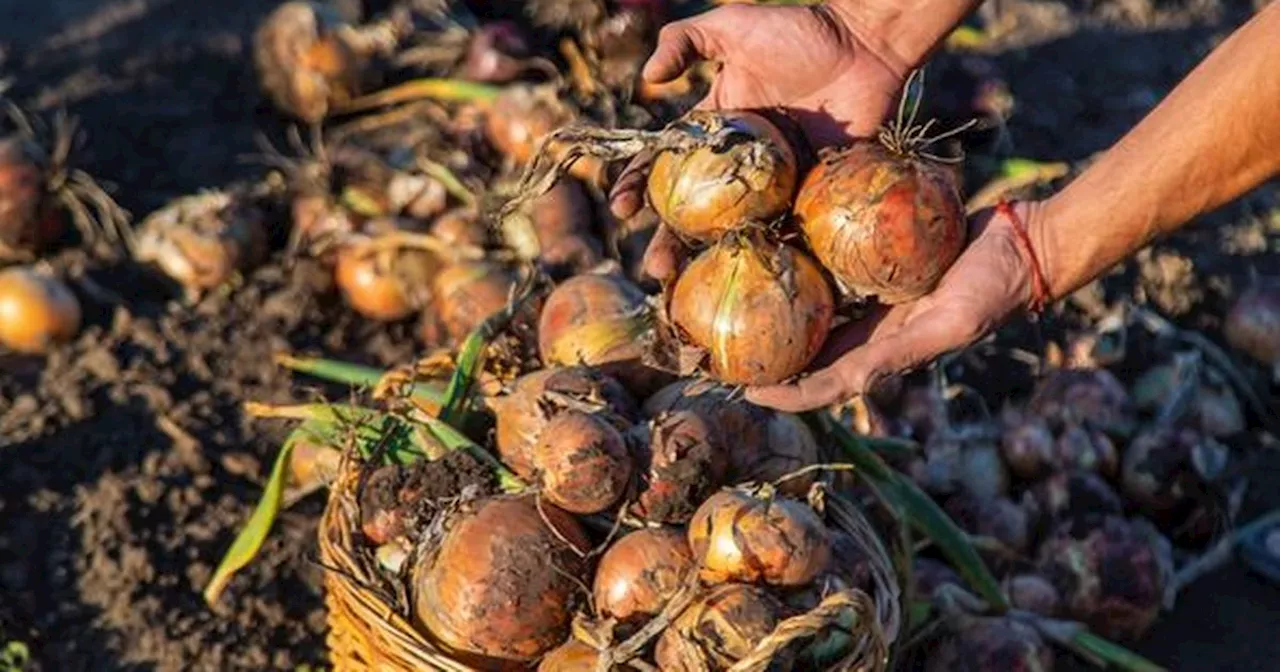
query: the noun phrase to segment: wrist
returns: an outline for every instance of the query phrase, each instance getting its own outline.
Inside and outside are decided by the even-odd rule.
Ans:
[[[842,24],[901,78],[924,63],[961,20],[980,4],[981,0],[828,0],[827,5]]]
[[[1039,265],[1039,269],[1045,283],[1045,302],[1050,303],[1063,297],[1067,292],[1063,289],[1060,264],[1061,258],[1057,251],[1051,224],[1052,199],[1023,202],[1023,214],[1028,239]]]

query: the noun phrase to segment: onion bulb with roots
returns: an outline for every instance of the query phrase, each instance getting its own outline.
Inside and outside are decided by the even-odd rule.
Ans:
[[[664,632],[656,644],[655,659],[660,669],[666,672],[699,672],[709,670],[725,670],[750,653],[786,616],[785,606],[769,593],[755,586],[739,584],[726,584],[714,588],[708,595],[686,608]],[[788,656],[783,654],[773,662],[780,669],[788,669]]]
[[[700,254],[682,271],[671,292],[668,305],[669,318],[682,339],[702,352],[710,375],[721,382],[734,385],[763,385],[779,383],[802,372],[819,352],[831,328],[834,312],[834,298],[827,280],[818,264],[803,251],[788,245],[772,246],[744,238],[726,239]]]
[[[591,409],[603,415],[620,428],[636,422],[639,418],[638,404],[628,391],[615,379],[589,367],[575,366],[546,368],[522,376],[515,381],[511,390],[504,395],[488,397],[485,401],[496,417],[495,443],[501,460],[521,477],[530,477],[535,473],[534,448],[551,419],[566,408]]]
[[[1280,380],[1280,279],[1270,278],[1259,281],[1242,293],[1233,304],[1224,319],[1223,334],[1227,342],[1234,348],[1263,364],[1271,367],[1274,380]]]
[[[407,318],[429,301],[429,286],[442,264],[441,258],[425,250],[379,246],[378,238],[354,240],[338,249],[336,257],[335,281],[348,305],[363,316],[376,321],[391,322]]]
[[[1057,616],[1060,610],[1061,598],[1056,588],[1045,577],[1032,573],[1014,575],[1006,578],[1002,587],[1012,607],[1052,618]]]
[[[486,319],[502,310],[508,305],[518,281],[513,271],[495,262],[479,260],[457,262],[447,266],[437,274],[432,282],[432,307],[447,336],[455,342],[460,342]],[[526,310],[536,310],[536,306],[527,303]]]
[[[1053,672],[1055,663],[1055,656],[1052,648],[1032,626],[1010,618],[961,616],[951,632],[929,653],[924,666],[925,672],[990,671],[1011,672]]]
[[[692,517],[698,506],[714,491],[725,484],[729,461],[728,451],[721,436],[706,419],[687,409],[660,413],[646,425],[637,425],[637,432],[642,434],[638,443],[647,445],[648,468],[640,494],[632,508],[633,513],[650,522],[685,523]]]
[[[737,582],[762,583],[781,586],[800,586],[810,582],[827,568],[831,553],[831,538],[822,520],[806,503],[783,498],[759,497],[740,490],[726,490],[715,494],[701,505],[689,523],[689,544],[699,565],[701,578],[712,583]]]
[[[959,173],[948,161],[927,153],[927,146],[955,132],[925,139],[922,130],[912,127],[916,110],[912,110],[910,119],[904,119],[905,108],[900,108],[897,120],[883,131],[878,139],[859,139],[845,147],[821,152],[818,163],[802,182],[793,210],[800,227],[820,261],[846,290],[858,296],[875,296],[884,304],[900,304],[918,298],[933,290],[966,245],[967,227]]]
[[[1029,491],[1036,502],[1037,507],[1044,520],[1052,526],[1076,519],[1121,514],[1124,507],[1120,497],[1108,482],[1093,472],[1076,470],[1057,472],[1037,483]]]
[[[588,514],[601,512],[618,502],[629,486],[634,469],[634,462],[621,433],[603,417],[583,411],[570,409],[553,416],[542,430],[532,452],[533,462],[543,494],[547,500],[572,513]]]
[[[801,418],[795,415],[755,405],[734,395],[732,388],[706,381],[681,380],[664,387],[644,402],[644,413],[652,418],[664,411],[689,411],[701,417],[726,444],[729,456],[728,483],[775,481],[800,469],[820,462],[821,452],[813,433]],[[778,486],[781,493],[803,497],[817,477],[808,475],[789,479]]]
[[[541,660],[537,668],[537,672],[595,672],[599,659],[599,652],[587,644],[575,639],[571,639],[550,652]]]
[[[601,616],[622,621],[644,621],[658,614],[685,584],[695,566],[690,548],[683,532],[673,528],[643,528],[627,534],[613,544],[600,559],[594,581],[593,596],[595,607]]]
[[[1028,412],[1043,418],[1054,428],[1076,423],[1113,435],[1125,436],[1132,431],[1136,423],[1134,404],[1123,384],[1109,370],[1097,368],[1070,368],[1056,370],[1039,383],[1028,405]]]
[[[579,577],[588,573],[582,556],[592,545],[577,521],[569,514],[549,503],[537,504],[533,495],[492,497],[466,504],[447,520],[445,535],[434,553],[424,553],[412,573],[413,614],[422,626],[447,649],[464,655],[483,657],[478,663],[487,669],[504,662],[531,663],[564,641],[570,629]]]
[[[1147,632],[1159,614],[1171,564],[1168,545],[1156,532],[1143,522],[1108,515],[1105,519],[1079,520],[1062,524],[1040,545],[1038,571],[1053,583],[1063,598],[1063,610],[1068,617],[1081,621],[1101,636],[1115,640],[1137,640]]]
[[[321,3],[292,1],[279,6],[267,17],[254,34],[254,59],[261,88],[278,109],[305,122],[316,123],[324,119],[334,107],[360,94],[369,65],[368,59],[357,46],[355,33],[334,8]]]
[[[18,352],[30,354],[42,354],[74,337],[80,329],[82,314],[80,303],[68,287],[56,278],[31,267],[15,266],[0,270],[0,345]]]
[[[267,252],[266,214],[248,195],[236,190],[208,192],[179,198],[147,217],[140,223],[133,257],[140,262],[154,264],[193,296],[225,284],[237,274],[247,272],[263,261]]]
[[[648,204],[671,229],[686,239],[707,242],[718,240],[727,233],[744,229],[753,222],[767,222],[785,213],[795,192],[797,180],[797,159],[786,138],[774,124],[759,114],[743,111],[712,111],[694,110],[675,123],[695,137],[725,136],[724,148],[709,146],[661,150],[656,154],[649,174],[646,193]]]

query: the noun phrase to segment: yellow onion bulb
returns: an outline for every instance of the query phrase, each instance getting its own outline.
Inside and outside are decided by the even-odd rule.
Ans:
[[[14,351],[31,354],[44,354],[53,347],[70,340],[79,331],[82,315],[80,303],[66,285],[56,278],[27,267],[11,267],[0,271],[0,344]]]
[[[596,608],[600,615],[621,621],[644,620],[657,615],[683,586],[694,566],[692,555],[684,533],[674,528],[643,528],[625,535],[611,546],[600,559],[593,585],[593,597]]]
[[[335,281],[348,305],[365,317],[376,321],[393,322],[408,318],[428,300],[427,284],[442,264],[436,255],[419,249],[376,249],[377,238],[348,243],[339,249],[335,269]]]
[[[453,263],[441,270],[433,282],[433,308],[450,338],[457,342],[464,339],[487,318],[503,309],[507,306],[517,279],[512,271],[497,263],[480,260]]]
[[[550,652],[542,659],[537,668],[537,672],[595,672],[599,659],[599,652],[583,642],[571,639]]]
[[[630,483],[635,466],[623,437],[615,427],[600,416],[577,410],[565,410],[554,416],[542,430],[533,450],[533,461],[538,473],[543,495],[547,500],[572,513],[588,514],[601,512],[618,502]]]
[[[759,114],[743,111],[692,111],[679,123],[693,129],[695,137],[712,136],[726,132],[741,139],[726,140],[727,147],[701,146],[686,150],[669,149],[658,152],[651,167],[646,188],[647,201],[660,218],[678,234],[690,240],[713,241],[732,231],[741,230],[751,223],[771,220],[785,213],[790,204],[798,181],[796,156],[786,138],[776,126]]]
[[[689,524],[689,542],[704,580],[714,583],[737,581],[785,586],[799,586],[807,584],[828,568],[831,555],[831,537],[819,516],[807,504],[784,498],[766,500],[736,489],[716,493],[701,505]]]
[[[663,672],[701,672],[708,669],[725,670],[751,653],[775,628],[786,615],[785,605],[760,587],[741,584],[727,584],[716,587],[704,597],[684,610],[659,638],[655,652],[655,660]],[[783,669],[790,669],[786,664],[789,655],[783,652],[773,661]]]
[[[916,299],[931,291],[958,257],[966,242],[966,217],[957,177],[950,166],[917,156],[895,153],[876,140],[860,140],[843,149],[825,153],[803,181],[793,211],[801,228],[822,265],[832,273],[844,289],[860,296],[876,296],[882,303],[897,304]]]
[[[623,277],[611,274],[585,274],[569,278],[549,294],[543,305],[538,324],[538,341],[540,354],[545,365],[598,365],[613,361],[640,358],[641,352],[638,337],[646,328],[644,311],[646,296],[640,289]]]
[[[502,662],[531,663],[566,640],[574,611],[577,579],[588,570],[580,556],[592,547],[584,531],[571,515],[548,503],[537,504],[533,495],[492,497],[470,504],[451,518],[437,552],[425,554],[413,571],[413,612],[419,623],[449,651],[486,658],[485,670]]]
[[[773,247],[745,239],[723,241],[700,254],[681,273],[672,290],[668,308],[670,319],[686,341],[705,352],[709,374],[720,382],[736,385],[763,385],[779,383],[802,372],[818,354],[830,330],[835,308],[832,290],[818,264],[804,252],[788,245]]]

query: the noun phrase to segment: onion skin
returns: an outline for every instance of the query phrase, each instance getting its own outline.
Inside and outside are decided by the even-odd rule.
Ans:
[[[715,588],[703,599],[691,605],[664,631],[657,644],[654,658],[663,672],[701,672],[707,670],[723,670],[747,655],[772,631],[785,615],[785,608],[777,599],[760,588],[741,584],[727,584]],[[773,662],[780,669],[790,669],[785,653]]]
[[[82,314],[80,303],[68,287],[59,280],[26,267],[11,267],[0,271],[0,345],[24,354],[43,354],[73,338],[80,329]]]
[[[1258,361],[1274,368],[1280,365],[1280,281],[1271,279],[1259,283],[1242,293],[1233,304],[1224,319],[1223,334],[1229,345]]]
[[[1101,636],[1118,641],[1131,641],[1141,638],[1156,620],[1161,607],[1165,587],[1160,550],[1137,524],[1120,517],[1110,516],[1100,520],[1064,523],[1040,547],[1038,572],[1050,580],[1062,595],[1065,615],[1084,623]]]
[[[998,670],[1002,672],[1053,672],[1055,661],[1054,651],[1030,625],[1005,618],[965,617],[962,624],[930,653],[924,666],[925,672],[985,672]]]
[[[666,386],[644,401],[643,411],[651,418],[664,411],[690,410],[706,421],[723,442],[730,442],[728,482],[771,482],[820,461],[820,449],[812,431],[798,416],[755,405],[731,394],[731,388],[705,381],[681,380]],[[798,497],[804,496],[817,477],[799,476],[778,485],[780,492]]]
[[[643,309],[645,305],[645,294],[631,282],[617,275],[587,274],[573,277],[560,284],[545,300],[538,322],[538,342],[540,354],[545,365],[598,365],[613,361],[639,358],[642,353],[637,337],[644,328]]]
[[[430,231],[432,235],[447,245],[462,246],[484,247],[488,241],[488,237],[484,224],[479,220],[478,213],[473,209],[464,207],[452,209],[441,214],[432,224]]]
[[[434,308],[449,337],[459,343],[486,319],[506,307],[517,281],[513,273],[502,266],[488,261],[466,261],[448,265],[437,274],[433,282],[432,300]]]
[[[688,574],[694,567],[693,558],[684,533],[674,528],[643,528],[625,535],[611,546],[600,559],[593,587],[593,597],[596,608],[602,616],[617,619],[622,622],[647,620],[659,613],[684,584]]]
[[[580,641],[570,640],[552,651],[544,657],[537,668],[537,672],[594,672],[599,658],[599,653],[588,645]]]
[[[841,150],[825,152],[801,185],[793,211],[816,256],[845,289],[859,296],[875,296],[884,304],[900,304],[930,293],[960,254],[966,242],[967,226],[958,179],[951,167],[925,159],[895,154],[876,140],[860,140]]]
[[[784,244],[775,250],[749,241],[725,241],[696,256],[675,282],[669,302],[670,320],[690,343],[705,351],[711,376],[730,385],[765,385],[779,383],[803,371],[819,352],[831,328],[834,311],[834,295],[820,267],[806,253]]]
[[[553,367],[526,374],[515,381],[509,394],[487,398],[487,404],[496,416],[495,443],[502,461],[523,478],[530,478],[536,473],[533,457],[533,448],[554,412],[548,412],[547,406],[554,406],[555,400],[546,398],[546,393],[562,394],[577,399],[591,400],[600,404],[601,412],[616,416],[621,423],[630,423],[638,419],[637,403],[627,390],[616,380],[588,367]]]
[[[676,233],[690,240],[713,241],[732,231],[744,229],[750,221],[765,222],[785,213],[795,191],[797,180],[797,159],[786,138],[776,126],[759,114],[742,111],[692,111],[682,121],[707,133],[726,127],[750,139],[719,150],[708,145],[688,151],[665,150],[656,155],[649,174],[646,193],[649,205]]]
[[[436,555],[426,554],[413,573],[414,616],[441,644],[455,651],[503,661],[530,663],[563,642],[568,634],[577,585],[571,577],[584,575],[583,561],[545,524],[543,515],[579,552],[586,552],[592,544],[573,516],[550,504],[535,505],[534,496],[492,497],[475,503],[453,519]]]
[[[765,500],[740,491],[732,490],[718,492],[701,505],[689,525],[689,543],[699,564],[701,577],[707,582],[716,583],[735,581],[787,586],[799,586],[809,583],[827,568],[831,553],[831,539],[822,521],[810,507],[794,500],[782,499]]]
[[[692,517],[698,506],[717,488],[725,484],[729,459],[721,437],[705,419],[690,411],[661,412],[645,429],[648,446],[649,467],[645,486],[632,509],[632,513],[652,522],[685,523]]]
[[[393,322],[407,318],[419,308],[421,299],[414,296],[411,289],[398,272],[406,269],[395,267],[412,265],[420,267],[421,275],[430,276],[430,270],[439,264],[430,255],[418,250],[393,251],[383,257],[380,253],[369,254],[364,244],[356,243],[344,246],[338,251],[335,269],[335,281],[348,305],[364,317],[381,322]]]
[[[634,463],[621,434],[602,417],[577,410],[565,410],[553,417],[542,430],[533,451],[533,460],[541,481],[543,493],[547,500],[572,513],[585,514],[598,513],[614,505],[626,491],[634,471]]]

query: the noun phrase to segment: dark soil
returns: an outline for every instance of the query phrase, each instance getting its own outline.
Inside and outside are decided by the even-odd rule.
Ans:
[[[93,262],[70,250],[49,260],[70,276],[86,310],[86,327],[75,342],[42,359],[0,354],[0,637],[26,641],[42,670],[290,669],[323,662],[325,628],[314,534],[322,499],[307,499],[283,514],[257,560],[234,579],[216,610],[209,609],[199,596],[219,558],[256,502],[288,423],[249,420],[240,409],[246,400],[281,403],[346,391],[311,386],[271,365],[276,351],[320,353],[381,365],[406,362],[415,352],[411,324],[376,327],[351,316],[315,273],[287,273],[274,261],[231,288],[189,306],[155,276],[127,265]],[[80,117],[90,139],[82,161],[91,173],[115,184],[122,205],[143,215],[176,196],[256,175],[241,157],[255,152],[254,132],[279,138],[283,122],[260,98],[247,52],[250,32],[276,2],[167,0],[50,0],[0,3],[0,82],[13,77],[7,96],[42,113],[62,107]],[[1002,139],[970,152],[1069,161],[1078,170],[1146,113],[1213,45],[1248,15],[1250,3],[1221,0],[1098,0],[1088,3],[1010,0],[1002,3],[1013,27],[986,62],[1008,82],[1017,105]],[[1142,297],[1183,324],[1215,335],[1226,298],[1248,281],[1251,272],[1280,273],[1278,198],[1274,186],[1259,190],[1117,271],[1097,288],[1098,295]],[[1280,653],[1274,626],[1280,591],[1233,565],[1196,583],[1137,648],[1175,670],[1270,670]],[[1274,484],[1280,462],[1270,457],[1255,466],[1245,514],[1279,503]]]

